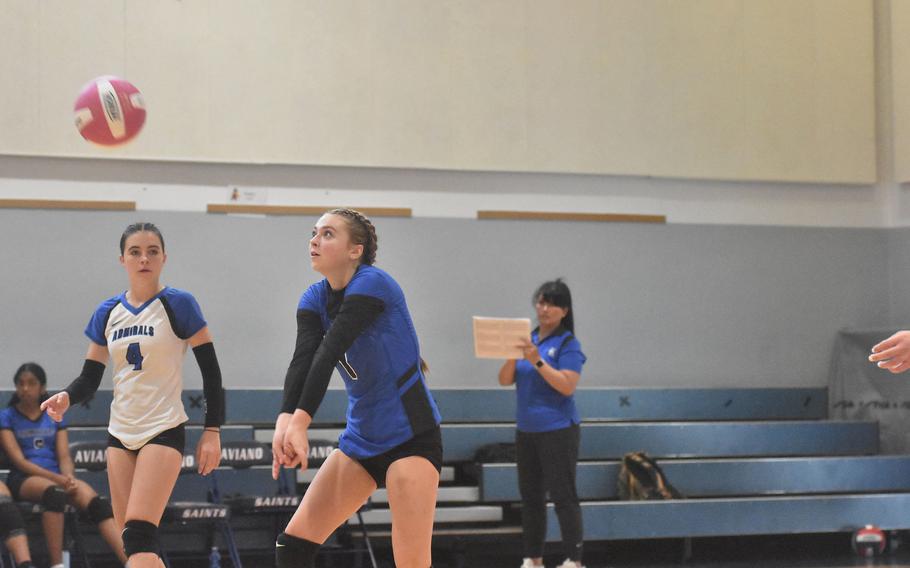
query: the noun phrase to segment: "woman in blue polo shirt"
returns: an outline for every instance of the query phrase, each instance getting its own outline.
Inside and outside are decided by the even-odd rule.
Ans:
[[[546,493],[553,499],[560,526],[566,560],[559,568],[582,568],[583,528],[575,481],[580,437],[579,416],[573,396],[586,358],[575,335],[570,289],[561,279],[544,283],[538,288],[533,297],[539,325],[522,344],[524,360],[506,360],[499,373],[499,383],[504,386],[515,384],[517,393],[517,466],[522,505],[524,561],[521,568],[541,567],[546,529]]]

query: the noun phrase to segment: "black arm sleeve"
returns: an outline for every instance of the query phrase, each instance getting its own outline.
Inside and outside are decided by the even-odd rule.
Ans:
[[[281,413],[293,413],[303,390],[304,383],[315,353],[324,335],[324,331],[319,315],[312,310],[297,310],[297,333],[296,344],[293,356],[286,374],[284,385],[283,398],[281,409]]]
[[[69,395],[71,406],[78,404],[87,400],[96,392],[100,385],[105,368],[104,364],[90,359],[86,359],[81,373],[69,386],[64,389]]]
[[[325,395],[335,363],[340,360],[356,339],[385,309],[385,303],[376,297],[361,295],[351,295],[344,298],[337,315],[314,356],[297,407],[307,412],[310,416],[314,416]]]
[[[212,341],[192,348],[202,375],[205,404],[205,427],[219,427],[224,423],[225,411],[224,391],[222,387],[222,377],[215,350]]]

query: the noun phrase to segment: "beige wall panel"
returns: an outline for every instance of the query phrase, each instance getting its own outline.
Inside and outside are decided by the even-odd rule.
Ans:
[[[453,155],[458,156],[463,168],[487,170],[495,169],[528,170],[528,85],[529,71],[527,63],[527,9],[510,0],[492,0],[485,2],[459,0],[450,4],[452,54],[448,71],[457,90],[450,102],[452,115],[451,134]]]
[[[621,33],[626,30],[608,19],[611,2],[592,1],[573,2],[573,10],[568,10],[558,1],[528,2],[527,52],[528,78],[528,163],[544,170],[558,170],[568,163],[576,171],[595,171],[600,164],[621,173],[646,167],[647,155],[632,156],[627,147],[648,136],[632,126],[642,120],[631,116],[628,105],[634,104],[636,84],[625,85],[616,78],[628,72],[638,73],[638,62],[630,63],[621,52],[635,37]],[[626,22],[633,25],[637,20],[633,15]],[[628,137],[616,136],[621,132]]]
[[[81,88],[93,78],[102,75],[130,76],[126,64],[124,2],[109,0],[81,0],[77,2],[41,2],[40,43],[40,76],[37,95],[40,117],[39,128],[41,153],[53,155],[110,155],[110,151],[89,146],[79,135],[74,125],[73,106]]]
[[[299,156],[305,156],[308,163],[359,165],[358,158],[365,160],[369,153],[369,142],[366,129],[371,120],[373,109],[369,95],[372,65],[369,57],[370,25],[368,9],[372,0],[337,2],[325,1],[318,2],[296,2],[301,7],[298,34],[300,45],[295,61],[289,63],[286,70],[288,77],[300,77],[299,98],[293,103],[300,118],[295,126],[295,134],[299,137]],[[298,156],[295,163],[303,159]]]
[[[874,5],[870,0],[815,0],[816,29],[825,32],[817,34],[815,46],[816,56],[815,64],[816,76],[820,85],[826,85],[826,89],[814,88],[817,133],[816,138],[818,170],[828,173],[830,181],[848,178],[855,172],[860,172],[865,180],[873,183],[878,177],[876,166],[876,114],[875,102],[876,78],[875,74]],[[843,121],[836,117],[850,117]],[[840,87],[845,84],[853,88]]]
[[[211,50],[210,83],[212,120],[209,152],[220,159],[259,162],[298,162],[306,158],[298,154],[304,119],[313,109],[301,109],[300,102],[304,87],[311,78],[300,61],[303,55],[301,37],[309,30],[308,23],[301,21],[301,10],[294,1],[276,1],[267,3],[268,9],[263,9],[264,4],[239,0],[210,2],[212,35],[207,47]]]
[[[147,120],[141,135],[123,149],[130,156],[147,156],[165,158],[198,156],[199,160],[214,158],[209,149],[211,145],[212,95],[210,88],[210,65],[212,54],[208,46],[213,33],[210,22],[210,7],[204,2],[195,1],[179,2],[127,2],[126,7],[126,23],[130,32],[125,38],[127,59],[123,75],[141,90],[148,109]]]
[[[747,158],[743,173],[758,179],[773,179],[773,172],[786,172],[794,180],[875,182],[874,97],[874,62],[872,58],[872,7],[870,2],[850,0],[795,2],[791,0],[766,0],[746,3],[745,59]]]
[[[815,92],[819,86],[815,76],[816,52],[814,45],[814,6],[809,2],[794,2],[787,0],[763,0],[763,2],[745,2],[744,61],[744,128],[747,134],[744,172],[751,176],[762,176],[774,171],[786,172],[798,179],[810,175],[815,164]]]
[[[302,2],[291,0],[270,2],[268,11],[252,1],[211,1],[213,33],[209,42],[212,64],[210,69],[212,120],[211,154],[225,159],[243,161],[328,164],[361,164],[368,154],[368,139],[365,130],[371,119],[369,33],[365,2]]]
[[[890,5],[892,55],[892,76],[894,156],[895,177],[898,182],[910,182],[910,0],[891,0]]]
[[[4,85],[0,115],[0,153],[36,153],[40,151],[39,118],[40,106],[36,100],[40,93],[40,48],[38,28],[40,21],[40,4],[27,0],[6,3],[0,21],[0,84]]]
[[[407,0],[329,2],[325,0],[189,0],[146,3],[133,0],[83,0],[76,2],[0,0],[0,7],[23,16],[0,41],[6,51],[20,54],[0,66],[10,80],[36,85],[38,96],[13,95],[19,104],[0,107],[0,123],[13,125],[0,135],[0,152],[187,160],[598,173],[692,178],[874,182],[874,116],[871,0],[461,0],[450,2]],[[104,72],[122,75],[144,90],[150,117],[143,136],[125,148],[105,153],[82,142],[72,125],[71,106],[79,87]]]
[[[367,94],[372,100],[371,121],[365,125],[365,134],[370,140],[370,162],[375,165],[388,164],[398,166],[409,163],[416,167],[443,167],[447,164],[463,162],[452,151],[452,100],[460,95],[461,87],[452,80],[451,19],[445,3],[427,2],[423,0],[397,0],[396,2],[371,4],[370,17],[373,24],[372,35],[367,55],[372,61],[371,80]]]
[[[722,0],[701,0],[697,2],[670,2],[649,0],[640,4],[638,45],[624,51],[623,56],[637,63],[640,70],[639,78],[630,72],[616,80],[641,80],[632,109],[633,116],[643,116],[640,126],[646,134],[631,151],[649,157],[645,170],[661,176],[702,177],[706,171],[712,171],[716,177],[734,177],[741,167],[741,155],[745,134],[742,121],[743,72],[740,45],[743,28],[741,3]]]

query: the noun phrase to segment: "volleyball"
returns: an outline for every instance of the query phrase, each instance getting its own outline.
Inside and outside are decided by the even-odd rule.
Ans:
[[[105,146],[114,146],[126,143],[135,137],[143,127],[146,116],[146,112],[141,92],[130,82],[114,76],[104,76],[94,79],[84,86],[76,100],[74,107],[75,123],[80,134],[87,140],[93,143]]]

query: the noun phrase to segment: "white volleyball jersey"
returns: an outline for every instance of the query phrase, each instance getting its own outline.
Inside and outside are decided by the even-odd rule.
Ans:
[[[109,432],[130,449],[138,449],[158,434],[189,420],[182,403],[182,365],[188,344],[187,340],[206,325],[198,304],[190,293],[166,286],[160,293],[139,307],[130,306],[124,293],[103,302],[95,311],[85,331],[86,335],[94,342],[108,348],[113,366],[113,399],[110,411]]]

